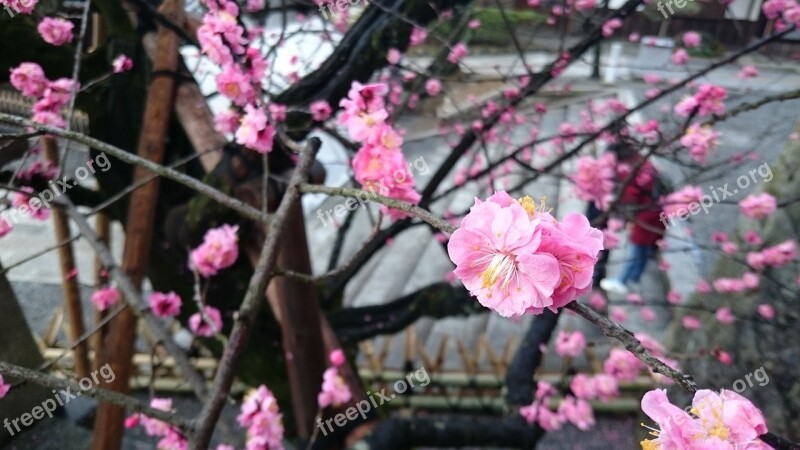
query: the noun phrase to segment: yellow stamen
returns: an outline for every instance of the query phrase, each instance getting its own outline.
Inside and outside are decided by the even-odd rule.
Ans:
[[[493,257],[489,265],[482,275],[483,287],[488,288],[494,286],[498,279],[503,278],[501,288],[506,289],[510,282],[516,270],[515,260],[512,256],[501,253],[497,253]]]

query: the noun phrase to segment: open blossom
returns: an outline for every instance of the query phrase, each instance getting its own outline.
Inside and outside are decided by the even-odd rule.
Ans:
[[[715,317],[721,324],[725,325],[729,325],[733,323],[736,319],[729,307],[719,307],[715,313]]]
[[[740,71],[736,76],[741,79],[753,78],[758,77],[759,73],[758,69],[751,65],[744,65]]]
[[[540,380],[537,384],[537,388],[532,405],[520,407],[519,414],[530,424],[537,422],[545,431],[553,431],[559,429],[562,425],[564,421],[561,415],[550,410],[548,406],[551,398],[556,392],[550,383]]]
[[[484,306],[494,310],[504,317],[523,314],[530,307],[543,308],[554,304],[551,296],[560,282],[560,265],[554,256],[540,251],[543,225],[539,217],[531,218],[524,207],[502,191],[496,193],[483,202],[477,199],[470,211],[463,219],[460,228],[454,232],[448,244],[448,254],[457,267],[454,272],[470,292]]]
[[[217,75],[215,79],[218,92],[229,99],[238,106],[244,106],[251,102],[255,98],[256,94],[250,76],[246,73],[242,72],[236,65],[230,64],[223,67],[223,71]]]
[[[252,105],[247,105],[245,108],[245,114],[242,118],[240,127],[235,134],[236,142],[257,152],[263,154],[269,153],[272,149],[275,132],[275,127],[267,121],[267,117],[262,109]]]
[[[620,381],[631,381],[635,380],[637,376],[644,366],[635,355],[621,348],[613,348],[610,352],[608,357],[603,365],[604,373],[613,377]]]
[[[149,302],[153,314],[158,317],[173,317],[179,314],[182,303],[181,298],[174,292],[165,293],[159,292],[155,292],[150,295]]]
[[[205,277],[209,277],[217,274],[219,270],[232,266],[238,257],[238,226],[232,226],[227,224],[220,227],[208,230],[204,237],[204,242],[191,252],[189,265],[191,269],[196,270]]]
[[[689,58],[688,54],[685,49],[681,48],[675,50],[671,56],[671,62],[676,65],[682,65],[687,63]]]
[[[427,30],[417,27],[413,27],[410,37],[409,46],[413,47],[421,45],[427,37]]]
[[[567,357],[578,357],[586,346],[586,341],[584,336],[580,331],[570,332],[560,331],[555,345],[556,351],[559,355]]]
[[[37,30],[38,32],[45,42],[55,46],[60,46],[73,40],[73,35],[72,31],[74,27],[73,23],[67,20],[60,18],[46,17],[37,25]]]
[[[24,62],[15,68],[11,69],[10,77],[9,79],[13,87],[19,91],[25,96],[30,97],[40,97],[43,95],[48,83],[43,70],[38,64],[30,62]]]
[[[724,389],[718,394],[709,390],[699,390],[695,393],[692,403],[692,416],[669,402],[665,390],[654,390],[646,393],[642,400],[642,410],[657,423],[659,429],[651,432],[656,438],[642,441],[642,448],[647,450],[664,449],[728,449],[741,448],[765,450],[771,448],[757,438],[768,431],[761,411],[745,398],[734,392]]]
[[[766,319],[770,319],[774,318],[775,314],[775,308],[771,305],[765,304],[761,304],[757,306],[757,311],[759,315]]]
[[[265,386],[261,385],[256,389],[249,392],[243,400],[237,420],[240,426],[247,428],[247,449],[258,450],[258,449],[283,450],[282,442],[284,433],[283,418],[274,394]]]
[[[326,120],[330,117],[332,113],[332,109],[328,102],[324,100],[319,100],[312,103],[309,107],[313,120],[320,122]]]
[[[701,126],[694,124],[687,129],[685,134],[680,138],[680,143],[689,150],[689,155],[696,161],[701,164],[705,162],[710,151],[717,146],[720,134],[712,129],[708,126]]]
[[[133,68],[133,60],[124,54],[121,54],[113,60],[112,65],[114,73],[121,73],[129,71]]]
[[[3,219],[0,219],[0,238],[4,237],[5,236],[10,233],[13,229],[13,227],[9,224],[7,220]]]
[[[542,241],[539,251],[553,255],[559,264],[560,274],[560,280],[552,295],[552,304],[548,308],[554,311],[590,291],[592,286],[593,269],[597,261],[597,255],[603,248],[603,233],[591,226],[587,218],[581,214],[573,213],[568,214],[560,221],[556,221],[546,213],[541,214],[543,222]],[[525,197],[519,201],[531,217],[536,216],[536,208],[531,197]],[[528,312],[540,313],[536,306]]]
[[[438,96],[441,91],[442,87],[441,83],[438,79],[432,78],[426,81],[425,87],[427,94],[433,97]]]
[[[747,217],[754,219],[764,219],[773,213],[777,207],[777,202],[774,196],[767,193],[763,193],[759,194],[753,194],[749,195],[739,202],[740,209],[741,213]]]
[[[450,52],[447,57],[448,61],[454,64],[456,64],[468,54],[467,46],[464,43],[460,42],[453,46]]]
[[[49,209],[41,207],[41,203],[36,205],[40,206],[35,209],[30,206],[31,197],[21,192],[14,193],[12,200],[12,206],[19,209],[21,208],[27,211],[29,211],[31,218],[38,220],[45,220],[49,218]],[[21,189],[32,194],[33,189],[29,187],[25,187]]]
[[[329,406],[338,407],[348,402],[352,397],[351,391],[346,383],[339,373],[337,367],[329,367],[324,373],[321,391],[318,395],[318,404],[320,408],[325,408]]]
[[[690,31],[683,34],[682,39],[683,44],[688,48],[694,48],[698,47],[701,43],[702,39],[701,35],[697,32],[693,31]]]
[[[192,315],[189,319],[189,327],[195,335],[203,337],[210,337],[222,331],[222,320],[220,312],[218,309],[208,305],[203,307],[203,315],[199,312]]]
[[[701,188],[694,186],[688,185],[662,198],[661,202],[664,212],[668,216],[673,216],[677,214],[679,210],[687,208],[691,203],[699,203],[703,196],[703,192]]]
[[[616,29],[620,28],[622,25],[621,19],[617,18],[612,18],[604,23],[602,27],[602,35],[605,37],[609,37],[613,35]]]
[[[0,399],[4,398],[10,390],[11,389],[11,385],[5,382],[2,375],[0,375]]]
[[[749,252],[746,257],[747,263],[755,269],[760,270],[768,266],[777,267],[787,264],[795,259],[796,255],[796,243],[792,240],[788,240],[774,246],[768,247],[759,252]]]
[[[614,180],[616,176],[615,169],[615,165],[616,161],[613,153],[606,153],[596,159],[590,156],[582,156],[577,161],[577,167],[572,179],[575,182],[576,194],[581,200],[589,201],[593,201],[599,209],[604,210],[608,207],[609,203],[613,197]]]
[[[98,311],[105,311],[119,301],[119,293],[115,287],[107,287],[96,291],[92,294],[91,299]]]
[[[570,422],[583,432],[589,429],[595,424],[593,410],[590,404],[585,400],[576,398],[572,396],[566,396],[560,405],[558,411],[559,415],[566,421]]]

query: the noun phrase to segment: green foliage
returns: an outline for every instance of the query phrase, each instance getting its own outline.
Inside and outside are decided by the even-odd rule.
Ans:
[[[506,46],[510,44],[509,32],[500,10],[496,7],[477,7],[473,9],[471,19],[478,19],[482,25],[476,30],[467,30],[464,38],[472,44],[499,46]],[[506,9],[505,13],[514,30],[521,28],[531,28],[544,21],[545,17],[532,10],[518,10]],[[448,36],[452,31],[453,23],[446,23],[438,28],[442,36]]]

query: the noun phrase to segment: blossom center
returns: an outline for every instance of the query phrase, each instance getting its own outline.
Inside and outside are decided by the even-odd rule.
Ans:
[[[491,262],[482,275],[483,288],[489,288],[495,285],[498,280],[502,279],[501,289],[506,289],[510,283],[517,270],[515,257],[504,253],[497,253],[492,258]]]

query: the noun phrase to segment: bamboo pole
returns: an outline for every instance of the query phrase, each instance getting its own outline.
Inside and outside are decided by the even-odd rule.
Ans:
[[[122,268],[136,286],[140,287],[145,275],[153,233],[153,228],[160,183],[156,177],[132,193],[128,212]],[[147,98],[137,155],[159,164],[163,161],[165,146],[175,96],[175,78],[171,76],[157,76],[152,79]],[[106,359],[117,377],[109,386],[111,390],[124,393],[128,392],[133,366],[132,359],[136,334],[136,318],[130,309],[124,311],[110,323],[108,338],[106,342]],[[122,408],[108,403],[100,403],[96,416],[92,446],[92,450],[116,450],[120,448],[124,431],[123,424],[125,412]],[[162,27],[158,31],[158,48],[153,67],[155,73],[172,73],[178,70],[180,58],[178,51],[180,38],[171,31]],[[161,5],[162,14],[174,21],[180,22],[183,9],[183,0],[167,0]],[[153,173],[137,165],[134,174],[134,182],[152,177]]]
[[[62,287],[64,294],[64,305],[68,318],[68,336],[71,341],[77,341],[85,331],[83,320],[83,312],[77,275],[75,273],[76,268],[72,243],[58,247],[58,253],[61,267]],[[67,242],[70,238],[69,219],[62,210],[55,208],[52,213],[56,242]],[[90,366],[88,356],[88,346],[86,342],[81,342],[74,349],[76,375],[81,378],[88,376],[90,372]],[[59,159],[57,144],[54,138],[47,136],[42,139],[45,151],[46,157],[58,167]]]
[[[108,333],[108,327],[103,326],[92,338],[92,349],[94,353],[94,357],[93,361],[95,370],[99,369],[104,363],[102,357],[105,353],[104,340]],[[101,211],[96,217],[95,227],[99,239],[110,248],[111,234],[111,224],[109,216]],[[103,275],[104,268],[100,256],[96,254],[94,263],[95,281],[95,287],[99,288],[107,282],[107,276]],[[95,311],[94,323],[98,324],[106,317],[107,311]]]

